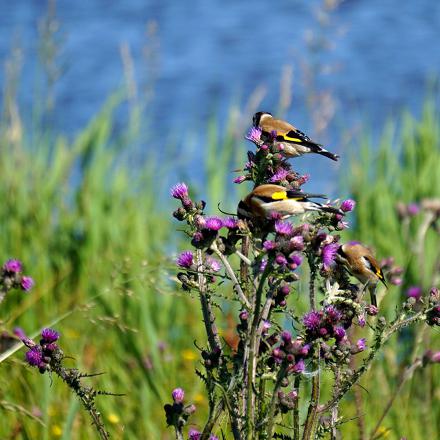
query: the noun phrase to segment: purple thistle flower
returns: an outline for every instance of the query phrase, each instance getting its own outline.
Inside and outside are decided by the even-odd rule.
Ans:
[[[178,404],[183,402],[185,393],[184,394],[184,390],[181,388],[177,388],[172,391],[172,397],[174,402]]]
[[[289,257],[292,263],[296,265],[296,266],[300,266],[302,263],[303,259],[301,255],[299,254],[294,254]]]
[[[247,162],[246,162],[244,166],[245,171],[246,170],[250,170],[254,167],[255,163],[251,160]]]
[[[325,270],[328,270],[334,261],[335,259],[336,254],[340,246],[336,243],[326,244],[322,249],[322,256],[323,266]]]
[[[391,284],[394,285],[398,286],[402,284],[403,282],[402,278],[398,277],[394,278],[393,277],[390,281]]]
[[[279,235],[283,235],[287,236],[292,234],[293,232],[293,228],[292,224],[288,222],[284,222],[279,220],[275,222],[275,230]]]
[[[201,215],[196,215],[194,218],[194,222],[195,226],[199,229],[203,229],[205,227],[206,223],[206,222],[205,218]]]
[[[362,314],[359,314],[358,318],[358,322],[359,326],[363,328],[366,324],[365,314],[364,313],[360,313]]]
[[[200,440],[201,438],[201,432],[198,431],[192,428],[191,428],[188,433],[188,440]]]
[[[27,339],[27,337],[24,331],[21,327],[15,327],[13,330],[13,334],[19,338],[20,340]]]
[[[417,204],[413,203],[411,203],[407,205],[407,212],[409,216],[414,216],[418,214],[420,210],[420,208]]]
[[[371,304],[366,307],[366,313],[371,316],[373,316],[377,315],[378,311],[378,308],[375,306]]]
[[[55,342],[45,345],[45,349],[49,351],[56,351],[54,350],[58,349],[58,345]]]
[[[334,324],[338,322],[341,318],[342,317],[342,313],[333,306],[332,305],[328,305],[330,306],[325,307],[324,311],[327,319],[332,323]]]
[[[345,337],[346,333],[344,329],[344,328],[339,326],[334,328],[334,334],[337,341],[339,341],[343,339]]]
[[[290,343],[292,340],[292,336],[290,332],[286,330],[284,330],[281,334],[281,338],[284,343]]]
[[[256,127],[252,127],[246,135],[245,138],[253,142],[259,144],[262,132],[262,131],[260,128]]]
[[[205,220],[205,224],[204,228],[213,231],[217,231],[223,227],[223,221],[222,219],[218,217],[213,216],[211,217],[207,217]]]
[[[267,240],[263,243],[263,247],[266,251],[270,251],[276,248],[277,246],[277,245],[274,241],[268,240]]]
[[[275,259],[275,262],[281,266],[283,266],[287,264],[287,260],[283,254],[278,254]]]
[[[207,257],[206,260],[206,265],[207,269],[213,271],[213,272],[217,272],[221,269],[221,265],[220,262],[215,259],[211,257]]]
[[[345,221],[339,221],[337,225],[337,229],[340,230],[348,229],[349,227],[349,222]]]
[[[229,217],[223,220],[223,226],[224,226],[229,229],[236,229],[238,226],[238,220],[232,217]]]
[[[364,351],[366,348],[366,340],[365,338],[361,338],[356,342],[356,346],[359,351]]]
[[[233,183],[240,184],[246,180],[247,179],[246,176],[242,176],[244,175],[240,176],[239,176],[233,179]]]
[[[209,438],[209,440],[219,440],[218,437],[217,437],[212,434],[211,434]]]
[[[288,284],[283,285],[280,289],[280,293],[284,296],[288,296],[290,292],[290,288]]]
[[[42,330],[41,336],[44,341],[44,343],[51,343],[56,341],[59,339],[60,335],[58,332],[50,328],[46,328]]]
[[[296,180],[296,181],[299,186],[300,184],[300,186],[308,182],[310,178],[310,174],[306,174],[301,176]]]
[[[273,174],[273,175],[269,180],[269,182],[273,183],[277,183],[283,181],[289,175],[289,171],[283,168],[280,168],[277,172]]]
[[[240,312],[239,317],[241,321],[246,321],[249,317],[249,313],[245,310],[244,310]]]
[[[281,213],[280,213],[276,211],[271,211],[270,214],[270,219],[273,220],[280,220],[282,216]]]
[[[431,355],[431,361],[435,363],[440,363],[440,351],[438,352],[436,352]]]
[[[345,212],[351,212],[355,207],[356,203],[355,201],[351,199],[348,199],[343,201],[340,207],[341,210]]]
[[[305,327],[309,330],[316,330],[320,326],[321,320],[321,315],[319,312],[315,311],[311,311],[307,313],[306,313],[303,318],[303,323]]]
[[[410,286],[406,292],[406,295],[411,298],[416,298],[414,299],[418,300],[421,298],[422,294],[422,288],[418,286]]]
[[[25,357],[25,358],[29,365],[34,366],[39,366],[43,361],[43,359],[41,347],[37,346],[34,346],[26,352]]]
[[[182,182],[183,183],[178,183],[171,188],[170,192],[173,198],[179,199],[182,200],[187,198],[188,196],[188,188],[186,184]]]
[[[305,371],[305,364],[303,359],[300,359],[294,366],[292,370],[294,374],[295,373],[301,373]]]
[[[263,333],[267,332],[271,327],[272,325],[270,321],[268,320],[264,320],[263,323],[262,327]]]
[[[15,259],[11,259],[4,263],[3,268],[6,272],[14,273],[18,273],[22,271],[22,264],[19,260]]]
[[[189,268],[192,266],[193,262],[193,253],[190,251],[183,251],[178,257],[176,261],[178,266],[184,268]]]
[[[260,269],[259,267],[260,272],[264,272],[265,268],[266,270],[267,264],[267,259],[265,258],[263,258],[260,264]]]
[[[304,248],[304,237],[301,235],[291,238],[289,244],[290,242],[291,249],[298,251],[302,251]]]
[[[27,276],[23,276],[21,282],[21,288],[26,292],[27,292],[32,289],[32,288],[34,285],[34,281],[31,277]]]
[[[202,242],[204,240],[204,236],[202,232],[198,231],[193,234],[192,241],[196,243]]]
[[[305,356],[307,356],[310,350],[310,346],[311,345],[307,344],[303,346],[300,351],[300,355]]]

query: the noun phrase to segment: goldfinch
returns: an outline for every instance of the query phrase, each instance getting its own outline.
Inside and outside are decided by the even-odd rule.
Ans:
[[[339,159],[339,156],[328,151],[319,144],[315,143],[306,135],[288,122],[273,118],[272,114],[267,112],[257,112],[253,117],[253,126],[262,130],[261,137],[261,141],[266,142],[273,142],[274,146],[282,148],[281,152],[287,157],[297,157],[309,153],[314,153],[322,155],[336,161]]]
[[[277,218],[284,219],[294,215],[302,214],[308,211],[320,211],[338,214],[344,214],[341,210],[330,206],[310,201],[309,198],[326,198],[326,196],[319,194],[309,194],[297,191],[288,190],[282,186],[271,184],[264,184],[257,187],[241,201],[238,206],[237,213],[239,218],[261,218],[270,219]]]
[[[378,283],[380,280],[387,288],[384,275],[378,263],[371,250],[367,247],[358,242],[350,242],[342,245],[337,252],[337,261],[345,267],[349,273],[359,280],[363,284],[367,286],[370,293],[372,305],[377,306],[375,290]]]

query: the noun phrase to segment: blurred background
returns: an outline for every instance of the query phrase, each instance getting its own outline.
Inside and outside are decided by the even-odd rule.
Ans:
[[[170,214],[169,186],[182,179],[191,184],[193,195],[208,201],[208,212],[217,213],[217,202],[232,213],[247,187],[231,183],[246,159],[245,135],[255,111],[264,110],[285,118],[343,158],[336,164],[322,157],[304,157],[294,162],[298,171],[312,174],[306,190],[324,192],[333,198],[352,196],[359,202],[348,237],[360,238],[375,247],[381,257],[393,256],[405,270],[402,286],[394,287],[383,301],[390,316],[410,285],[419,285],[426,291],[438,282],[438,233],[428,231],[425,260],[413,256],[411,242],[424,218],[412,218],[404,229],[395,204],[421,203],[425,198],[440,197],[440,157],[438,104],[440,3],[434,0],[413,2],[365,0],[280,0],[272,2],[193,0],[184,2],[146,0],[114,1],[0,1],[0,82],[1,86],[0,161],[0,246],[3,260],[20,257],[37,284],[32,294],[11,296],[2,306],[1,322],[5,335],[18,325],[30,334],[55,321],[63,336],[61,341],[80,368],[107,373],[93,383],[107,390],[127,394],[122,398],[103,397],[99,403],[115,438],[169,438],[161,410],[174,386],[183,385],[200,410],[193,423],[202,425],[206,408],[202,384],[193,374],[199,355],[192,341],[204,342],[197,301],[176,288],[173,255],[184,246]],[[21,351],[1,363],[0,409],[9,417],[0,427],[0,438],[91,438],[91,428],[77,403],[60,384],[23,366]],[[439,409],[438,374],[427,372],[417,376],[393,408],[379,427],[384,438],[436,439],[440,428],[433,414]],[[415,335],[409,332],[393,342],[367,388],[377,402],[387,399],[414,350]],[[372,405],[365,393],[366,424],[371,430],[384,408]],[[225,334],[233,331],[237,316],[226,308],[221,311]],[[345,426],[347,438],[357,437],[357,422],[352,420]],[[419,334],[428,349],[439,335]],[[403,404],[410,397],[421,405]]]

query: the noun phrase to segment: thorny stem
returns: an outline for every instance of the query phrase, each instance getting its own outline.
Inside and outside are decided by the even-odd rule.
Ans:
[[[250,238],[248,235],[244,235],[242,239],[241,248],[241,252],[243,256],[243,257],[247,258],[249,253],[250,242]],[[243,283],[245,283],[248,278],[248,274],[249,268],[243,258],[242,258],[240,262],[240,278]]]
[[[411,378],[416,369],[422,366],[422,361],[419,357],[415,362],[406,369],[402,375],[397,386],[389,400],[381,416],[377,422],[376,425],[370,435],[370,440],[373,440],[382,422],[391,408],[396,398],[400,392],[405,382]]]
[[[211,248],[218,257],[219,257],[223,264],[228,275],[233,283],[233,287],[237,294],[241,302],[248,309],[252,308],[247,298],[244,294],[239,282],[235,274],[226,257],[222,254],[218,248],[216,242],[212,242]]]
[[[271,269],[272,261],[270,258],[261,277],[259,285],[256,293],[253,311],[253,319],[251,325],[249,340],[249,352],[248,354],[249,358],[248,362],[247,381],[246,430],[247,438],[253,439],[253,429],[252,424],[254,419],[255,401],[255,397],[254,392],[256,371],[258,351],[257,341],[258,337],[257,330],[259,325],[260,315],[260,311],[264,286]]]
[[[302,376],[298,375],[295,377],[294,384],[294,388],[297,392],[297,398],[294,402],[293,415],[293,422],[294,440],[299,440],[300,436],[299,421],[299,397],[300,393],[299,393],[301,377]]]
[[[423,310],[408,318],[399,320],[390,326],[386,332],[384,327],[376,329],[376,341],[367,358],[365,358],[362,366],[358,370],[353,373],[351,377],[341,384],[340,393],[318,409],[319,414],[329,410],[339,403],[339,402],[345,395],[367,370],[379,350],[394,333],[409,325],[422,319],[429,310]]]
[[[52,365],[52,369],[73,391],[79,398],[85,409],[90,415],[92,422],[95,426],[100,438],[103,440],[109,440],[110,436],[106,430],[99,411],[95,408],[95,398],[98,392],[89,387],[85,387],[80,384],[80,373],[73,369],[66,369],[58,365]]]
[[[267,419],[267,438],[272,440],[272,433],[274,425],[275,419],[275,414],[276,404],[278,396],[278,392],[281,386],[282,381],[286,374],[287,368],[287,364],[281,368],[278,374],[276,383],[273,392],[269,408]]]
[[[366,440],[365,422],[365,418],[363,412],[363,406],[362,391],[358,386],[354,390],[354,397],[356,412],[356,422],[358,427],[359,433],[359,440]],[[349,365],[351,370],[355,372],[356,366],[356,356],[351,356],[350,358]],[[350,332],[350,339],[357,340],[356,333],[356,328],[352,328]],[[337,381],[340,383],[340,376]],[[339,375],[341,370],[338,370]],[[334,396],[338,393],[334,393],[333,396]],[[337,408],[337,404],[336,406],[333,408]]]
[[[202,257],[202,253],[199,248],[196,252],[197,275],[198,279],[198,287],[203,317],[203,321],[204,321],[209,343],[211,350],[217,349],[221,349],[220,341],[215,323],[215,317],[212,311],[211,306],[209,300],[207,296],[206,279],[204,275],[204,270]]]
[[[338,436],[338,432],[336,424],[337,424],[338,416],[338,406],[336,405],[332,408],[331,413],[331,430],[330,435],[331,440],[337,440]],[[337,395],[339,391],[340,377],[341,372],[340,371],[340,367],[338,366],[336,367],[335,376],[335,380],[333,388],[333,396]]]
[[[315,291],[315,279],[317,274],[317,270],[314,258],[311,252],[309,252],[308,255],[308,260],[310,271],[309,293],[310,302],[310,306],[312,310],[316,310]]]
[[[318,408],[320,395],[320,379],[319,362],[320,358],[319,351],[319,345],[316,345],[317,354],[317,358],[314,359],[313,366],[314,370],[317,370],[316,374],[313,376],[312,383],[312,387],[310,401],[307,415],[304,428],[303,435],[303,440],[310,440],[314,439],[314,435],[318,412]]]
[[[227,393],[221,386],[223,393],[223,398],[220,399],[216,407],[214,407],[204,428],[201,436],[201,440],[207,440],[209,437],[214,427],[225,408],[225,404],[227,407],[231,421],[232,433],[234,437],[234,440],[241,440],[241,438],[236,418],[234,415],[234,411],[231,407],[228,401]]]

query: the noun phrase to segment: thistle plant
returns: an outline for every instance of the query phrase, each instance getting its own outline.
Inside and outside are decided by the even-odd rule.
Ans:
[[[10,259],[4,263],[0,271],[0,303],[4,300],[8,292],[14,289],[19,289],[25,292],[28,292],[33,288],[34,282],[32,278],[23,274],[23,266],[20,260],[14,259]]]
[[[55,330],[51,328],[44,328],[41,333],[41,337],[38,343],[28,337],[22,329],[18,327],[14,329],[14,333],[28,349],[25,355],[26,362],[32,367],[38,368],[40,374],[54,374],[61,378],[64,383],[77,395],[86,410],[89,414],[100,438],[105,440],[111,438],[105,428],[100,412],[96,408],[95,400],[98,395],[115,395],[115,394],[97,390],[89,386],[83,385],[81,381],[85,378],[96,376],[98,374],[90,374],[82,373],[75,368],[67,368],[63,365],[66,358],[63,351],[58,344],[60,334]],[[10,259],[4,263],[0,271],[0,302],[4,300],[7,294],[14,289],[19,289],[25,292],[29,292],[34,285],[34,280],[30,277],[23,274],[23,266],[20,260],[14,259]]]
[[[403,300],[392,319],[383,317],[380,301],[378,307],[370,303],[366,290],[374,286],[359,281],[360,276],[353,278],[340,256],[343,243],[340,232],[349,226],[346,216],[355,208],[355,201],[350,199],[336,203],[334,212],[316,212],[287,219],[274,210],[268,217],[245,218],[209,216],[205,214],[206,202],[192,200],[186,184],[180,183],[171,188],[171,195],[182,203],[173,214],[176,219],[187,224],[185,230],[192,248],[181,253],[176,260],[180,271],[177,275],[183,289],[199,297],[207,341],[200,351],[202,368],[195,371],[206,386],[209,410],[205,425],[195,432],[193,427],[186,438],[210,439],[221,432],[226,438],[243,439],[291,439],[340,438],[339,428],[344,420],[339,404],[360,380],[391,336],[406,327],[422,321],[428,326],[438,326],[440,322],[440,293],[434,284],[426,296],[414,291]],[[283,155],[282,145],[276,147],[270,139],[262,142],[260,130],[253,128],[247,136],[257,149],[250,152],[242,174],[233,181],[239,184],[250,182],[256,187],[263,184],[274,183],[292,191],[299,191],[309,177],[298,175]],[[225,302],[229,302],[236,314],[238,346],[230,346],[221,338],[216,324]],[[174,405],[165,405],[168,425],[174,426],[177,439],[184,439],[184,427],[190,415],[173,394]],[[375,273],[382,275],[382,270],[390,285],[401,285],[402,269],[396,266],[392,258],[382,260]],[[439,354],[427,351],[422,358],[416,358],[408,371],[438,361]],[[331,393],[324,392],[321,385],[324,373],[326,378],[331,377]],[[384,285],[376,289],[380,299],[387,291]]]

